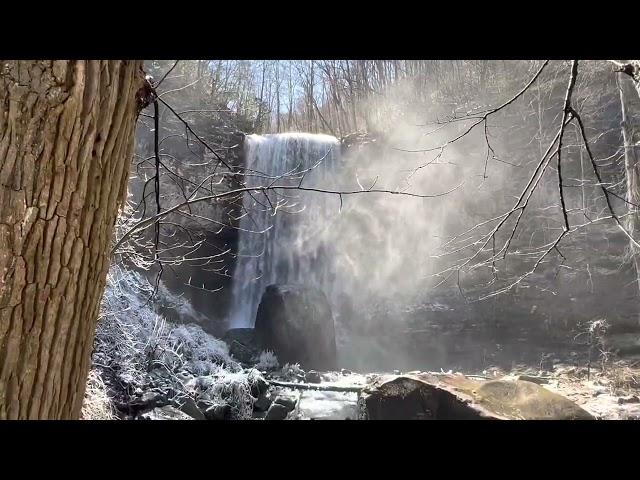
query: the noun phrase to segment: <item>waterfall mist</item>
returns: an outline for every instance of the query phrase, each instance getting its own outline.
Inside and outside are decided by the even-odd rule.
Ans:
[[[300,283],[320,288],[329,298],[335,318],[340,364],[349,368],[368,370],[396,368],[449,368],[465,355],[466,369],[489,365],[499,356],[505,362],[527,355],[527,362],[539,360],[552,343],[552,324],[569,332],[572,322],[589,318],[596,312],[590,302],[581,307],[574,300],[593,298],[576,276],[584,270],[590,279],[589,262],[593,265],[599,255],[576,247],[571,236],[561,254],[549,256],[523,286],[499,297],[476,303],[473,298],[500,288],[532,268],[542,249],[563,227],[553,163],[535,192],[511,245],[513,253],[493,270],[491,264],[465,269],[461,275],[441,276],[435,274],[467,259],[483,245],[476,240],[491,229],[495,222],[461,237],[466,246],[444,255],[442,244],[472,227],[511,209],[555,132],[557,109],[550,108],[548,125],[527,112],[527,102],[520,102],[514,112],[499,112],[483,125],[466,132],[470,122],[438,121],[460,107],[430,101],[430,91],[423,85],[418,93],[409,82],[400,82],[367,104],[369,142],[347,148],[331,136],[310,134],[283,134],[247,137],[245,144],[249,186],[296,185],[301,177],[277,178],[287,173],[310,169],[302,185],[325,190],[357,193],[344,195],[288,190],[268,193],[271,205],[259,190],[244,197],[245,215],[241,221],[239,256],[234,276],[232,326],[252,326],[263,289],[270,283]],[[572,225],[584,221],[579,215],[580,189],[566,189]],[[498,247],[508,240],[515,225],[515,215],[494,238]],[[477,105],[498,104],[512,93],[494,92],[493,101],[476,95]],[[565,157],[580,167],[580,158],[568,143]],[[604,233],[592,233],[588,235],[595,249]],[[575,165],[566,178],[583,178]],[[431,198],[409,197],[398,192],[427,195]],[[473,105],[459,114],[473,114]],[[615,255],[617,245],[605,247]],[[267,177],[254,176],[255,172],[267,172]],[[560,268],[565,260],[573,266]],[[483,258],[490,256],[490,243]]]

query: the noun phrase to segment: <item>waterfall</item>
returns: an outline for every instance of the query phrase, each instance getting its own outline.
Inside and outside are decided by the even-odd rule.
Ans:
[[[239,229],[238,255],[233,277],[230,327],[253,327],[259,303],[266,286],[276,283],[297,283],[320,288],[330,298],[334,277],[329,259],[331,246],[327,239],[332,217],[337,214],[340,203],[338,196],[314,192],[282,189],[273,191],[252,191],[244,194]],[[332,178],[340,153],[340,143],[334,136],[302,133],[287,133],[267,135],[250,135],[245,138],[245,182],[247,187],[279,185],[332,189]]]

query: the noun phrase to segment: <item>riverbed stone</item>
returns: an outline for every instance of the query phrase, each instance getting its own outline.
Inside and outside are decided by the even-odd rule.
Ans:
[[[269,408],[266,415],[265,420],[282,420],[286,419],[287,415],[288,415],[289,411],[286,407],[278,403],[273,403]]]
[[[189,396],[184,396],[180,398],[175,400],[175,407],[186,414],[197,420],[206,420],[205,416],[198,406],[195,400]]]
[[[262,412],[266,412],[269,408],[273,402],[272,401],[269,397],[265,395],[260,395],[256,400],[253,405],[254,411]]]
[[[305,375],[305,381],[308,383],[321,383],[321,377],[320,375],[317,371],[313,370],[309,370]]]
[[[634,395],[628,395],[630,396],[619,397],[618,400],[618,404],[639,403],[640,403],[640,399],[638,396]]]
[[[167,396],[157,391],[146,391],[141,395],[131,400],[127,406],[126,410],[133,412],[144,412],[157,407],[161,407],[170,403]]]
[[[288,397],[282,396],[277,396],[274,401],[273,403],[276,404],[284,406],[287,410],[287,412],[294,410],[296,403],[297,402],[293,399]]]
[[[251,393],[252,397],[259,397],[267,392],[269,388],[269,383],[260,375],[253,375],[250,377]]]
[[[250,363],[260,354],[260,349],[256,339],[256,334],[254,328],[235,328],[227,331],[223,337],[223,339],[229,347],[229,352],[234,358],[242,363]]]
[[[230,405],[226,404],[218,404],[210,407],[204,412],[206,420],[231,420],[231,409]]]

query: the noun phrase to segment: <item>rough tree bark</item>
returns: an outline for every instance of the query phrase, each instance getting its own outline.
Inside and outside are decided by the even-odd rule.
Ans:
[[[633,61],[627,64],[628,70],[620,75],[620,96],[622,115],[622,128],[627,186],[627,200],[630,204],[628,208],[636,213],[629,216],[628,229],[631,235],[636,239],[640,238],[640,209],[634,206],[640,204],[640,61]],[[632,253],[637,274],[640,281],[640,251],[631,243],[630,248]]]
[[[144,84],[141,61],[0,61],[0,419],[75,419],[80,415],[100,302],[109,265],[109,249],[117,214],[126,194],[130,160],[133,152],[135,124]]]

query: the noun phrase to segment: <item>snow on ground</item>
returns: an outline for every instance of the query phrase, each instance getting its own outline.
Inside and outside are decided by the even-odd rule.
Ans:
[[[357,419],[357,406],[358,394],[354,392],[315,391],[310,390],[301,392],[299,399],[297,420],[307,420],[311,419],[318,420],[353,420]]]
[[[544,387],[550,390],[563,395],[582,407],[597,418],[611,420],[640,419],[640,402],[638,389],[631,389],[625,392],[615,392],[608,383],[607,378],[603,377],[590,380],[562,375],[552,378]]]
[[[233,405],[237,418],[247,418],[248,392],[252,381],[251,372],[243,371],[241,366],[229,353],[228,346],[222,341],[210,335],[195,324],[171,324],[154,307],[153,288],[141,274],[113,266],[109,273],[98,324],[93,356],[93,364],[86,390],[83,418],[111,418],[115,403],[125,403],[155,382],[170,383],[175,395],[196,394],[190,387],[193,379],[207,377],[210,382],[204,392],[197,392],[213,402],[224,399]],[[180,311],[190,312],[192,308],[185,300],[168,294],[161,286],[158,293],[162,304]]]

